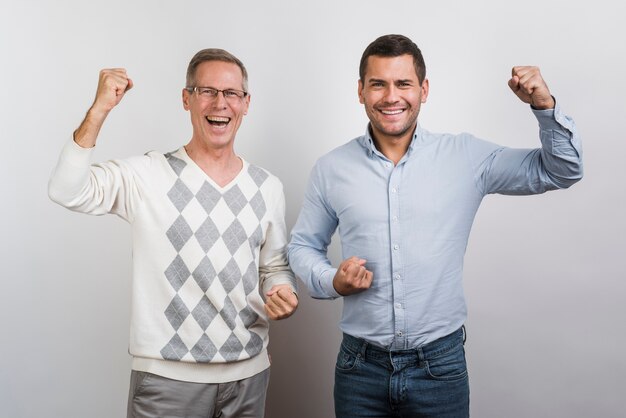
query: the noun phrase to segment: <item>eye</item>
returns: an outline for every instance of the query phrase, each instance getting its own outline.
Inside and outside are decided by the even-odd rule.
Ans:
[[[398,85],[399,88],[408,88],[412,87],[412,84],[409,82],[399,82]]]
[[[216,89],[208,88],[200,88],[198,92],[199,94],[200,95],[206,97],[214,97],[216,96],[218,92]]]
[[[380,82],[372,82],[370,85],[370,87],[375,88],[380,88],[384,87],[384,83]]]
[[[229,98],[240,97],[240,93],[238,91],[232,90],[224,90],[223,93],[226,98]]]

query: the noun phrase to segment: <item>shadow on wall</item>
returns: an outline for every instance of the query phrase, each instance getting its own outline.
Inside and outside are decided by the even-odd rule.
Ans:
[[[289,319],[271,323],[269,349],[272,363],[270,384],[267,397],[266,414],[267,418],[317,418],[334,416],[333,391],[335,362],[341,339],[341,332],[338,325],[340,319],[342,304],[340,299],[332,301],[311,299],[303,283],[299,283],[299,307],[295,314]]]

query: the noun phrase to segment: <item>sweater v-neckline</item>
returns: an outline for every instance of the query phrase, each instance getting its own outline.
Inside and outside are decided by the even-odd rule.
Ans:
[[[238,155],[235,156],[240,159],[242,163],[242,166],[240,170],[228,183],[223,186],[221,186],[198,165],[188,154],[184,146],[179,149],[179,151],[185,161],[195,170],[199,172],[204,178],[207,182],[221,193],[225,192],[239,182],[239,178],[247,171],[248,165],[247,161],[243,158]]]

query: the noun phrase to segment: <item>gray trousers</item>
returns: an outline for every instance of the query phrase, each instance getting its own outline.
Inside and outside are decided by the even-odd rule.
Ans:
[[[238,381],[216,384],[194,383],[174,380],[149,373],[136,371],[131,371],[127,418],[201,418],[262,418],[264,414],[266,393],[269,381],[270,371],[266,370],[252,377]]]

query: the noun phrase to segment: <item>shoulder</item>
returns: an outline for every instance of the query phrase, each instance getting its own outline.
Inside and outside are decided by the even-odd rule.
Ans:
[[[325,168],[334,167],[338,164],[344,164],[346,163],[367,155],[367,150],[363,143],[366,139],[363,137],[357,137],[344,144],[337,147],[318,158],[315,165],[317,167],[323,167]]]
[[[416,140],[416,145],[434,145],[439,149],[456,149],[458,150],[472,147],[486,142],[467,132],[455,133],[435,133],[422,129],[421,128],[420,135]]]

